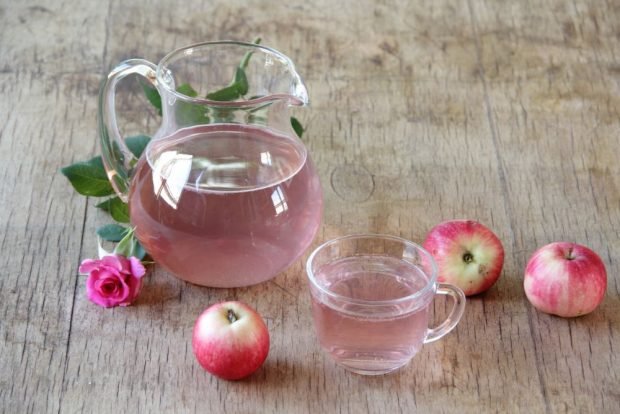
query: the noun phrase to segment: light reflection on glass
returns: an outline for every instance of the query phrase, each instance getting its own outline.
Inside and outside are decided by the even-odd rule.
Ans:
[[[174,209],[176,209],[185,185],[191,172],[193,155],[179,153],[176,151],[164,151],[157,159],[154,166],[152,176],[154,189],[156,196],[161,198]]]
[[[270,152],[261,152],[260,155],[261,160],[261,164],[271,166],[272,164],[272,160]]]
[[[196,177],[192,179],[196,188],[221,189],[232,189],[243,188],[243,183],[247,176],[246,172],[248,169],[249,163],[245,161],[236,159],[231,157],[214,161],[207,158],[194,158],[193,163],[193,171],[201,171]]]
[[[271,196],[274,207],[277,215],[287,211],[288,207],[284,194],[279,184],[275,189]]]

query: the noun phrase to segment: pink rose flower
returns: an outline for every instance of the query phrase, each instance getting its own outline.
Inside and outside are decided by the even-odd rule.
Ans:
[[[87,295],[90,301],[103,307],[126,306],[132,303],[138,295],[142,284],[142,278],[145,273],[145,269],[141,262],[138,258],[134,257],[127,258],[121,255],[114,254],[105,256],[101,259],[87,259],[82,262],[79,268],[80,273],[89,275],[87,282]]]

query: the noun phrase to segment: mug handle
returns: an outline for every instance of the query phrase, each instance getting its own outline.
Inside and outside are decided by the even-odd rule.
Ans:
[[[127,202],[131,175],[133,169],[137,163],[137,159],[127,147],[118,128],[115,110],[115,95],[117,83],[128,75],[136,74],[145,77],[150,84],[157,88],[156,65],[143,59],[131,59],[121,63],[113,69],[104,81],[100,89],[99,98],[98,127],[103,163],[112,186],[122,201]]]
[[[436,294],[451,296],[454,300],[454,304],[452,310],[445,321],[436,327],[428,329],[426,337],[424,341],[425,344],[438,340],[451,331],[457,324],[463,315],[465,306],[466,298],[462,290],[454,285],[439,283],[439,285]]]

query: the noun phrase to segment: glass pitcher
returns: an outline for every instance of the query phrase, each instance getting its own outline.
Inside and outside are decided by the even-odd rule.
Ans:
[[[99,106],[99,129],[103,160],[111,183],[120,197],[129,203],[131,223],[140,242],[156,262],[181,279],[200,285],[215,287],[237,287],[251,285],[270,279],[293,263],[310,245],[319,227],[323,203],[320,183],[306,148],[292,129],[288,107],[292,105],[303,106],[308,103],[307,91],[291,60],[276,50],[255,44],[225,41],[198,44],[176,50],[165,56],[157,66],[147,60],[133,59],[123,62],[112,71],[101,88]],[[139,160],[128,149],[117,127],[114,105],[116,83],[129,74],[140,74],[160,93],[162,106],[162,123]]]

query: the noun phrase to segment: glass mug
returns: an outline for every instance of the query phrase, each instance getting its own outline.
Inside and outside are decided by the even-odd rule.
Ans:
[[[419,245],[398,237],[379,235],[351,235],[331,240],[318,247],[308,258],[306,269],[310,287],[314,324],[321,346],[338,364],[351,371],[366,375],[376,375],[388,373],[407,364],[423,345],[441,338],[454,328],[463,314],[466,300],[464,294],[458,287],[437,282],[437,267],[431,255]],[[428,328],[430,306],[436,294],[451,296],[454,300],[454,306],[446,320],[435,328]]]
[[[256,44],[227,41],[191,45],[171,52],[156,65],[146,60],[134,59],[123,62],[110,73],[101,89],[99,103],[99,130],[103,161],[109,178],[119,197],[129,204],[131,223],[140,242],[157,263],[181,279],[197,284],[213,287],[237,287],[251,285],[270,279],[293,263],[310,245],[319,227],[323,201],[320,183],[306,148],[291,126],[289,106],[305,106],[308,102],[307,91],[291,60],[276,50]],[[139,159],[128,148],[117,127],[115,109],[115,87],[120,80],[133,73],[142,76],[146,84],[157,90],[161,98],[162,123]]]

